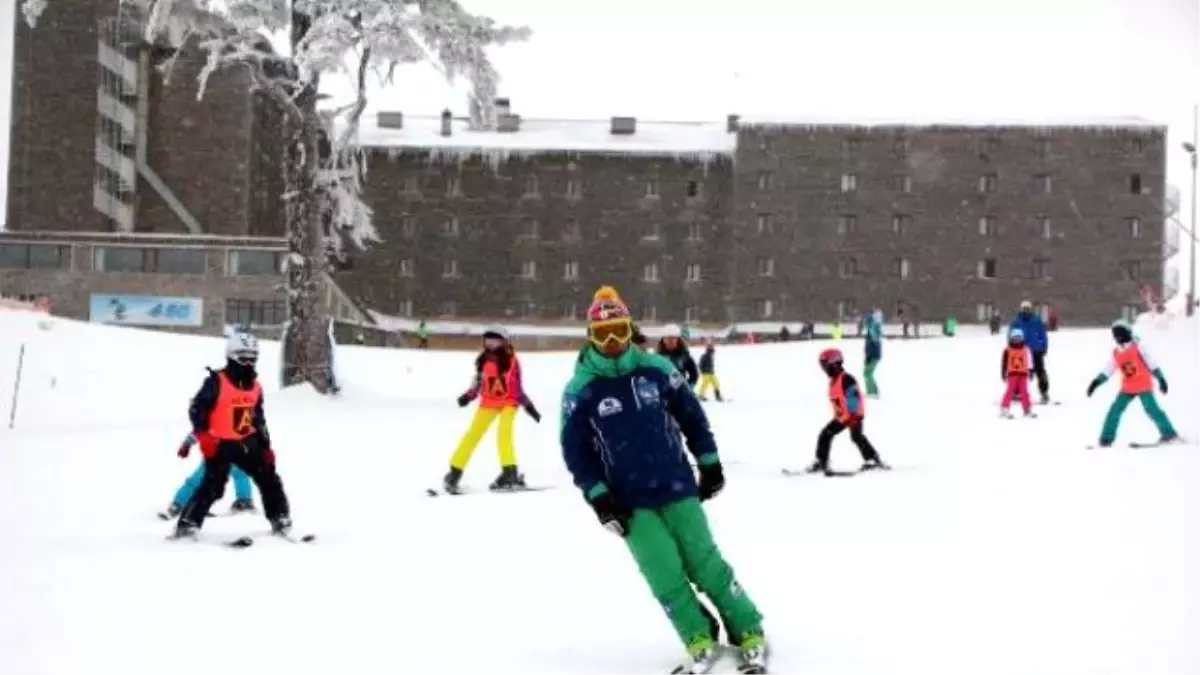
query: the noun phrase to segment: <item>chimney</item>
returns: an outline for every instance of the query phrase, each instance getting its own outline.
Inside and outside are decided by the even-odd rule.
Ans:
[[[444,109],[441,115],[441,130],[440,132],[443,137],[449,137],[452,132],[452,112],[448,109]]]
[[[615,116],[611,118],[611,134],[616,135],[633,135],[636,131],[636,117],[617,117]]]
[[[510,99],[506,97],[496,97],[493,102],[497,118],[510,114],[511,108]]]
[[[396,111],[382,111],[377,113],[377,127],[383,129],[403,129],[403,116],[402,112]]]
[[[727,116],[727,133],[737,133],[739,129],[740,116],[736,114],[731,114]]]
[[[521,120],[520,116],[515,114],[504,113],[497,116],[497,126],[496,131],[502,133],[514,133],[520,130],[520,126]]]

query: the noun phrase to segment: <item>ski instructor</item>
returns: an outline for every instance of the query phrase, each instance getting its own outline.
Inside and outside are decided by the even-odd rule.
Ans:
[[[1010,330],[1019,329],[1024,337],[1025,343],[1032,355],[1032,374],[1036,377],[1041,404],[1046,404],[1050,403],[1049,392],[1049,382],[1045,364],[1045,358],[1048,347],[1048,334],[1043,320],[1034,310],[1033,304],[1028,300],[1021,302],[1019,311],[1014,317],[1010,325]]]

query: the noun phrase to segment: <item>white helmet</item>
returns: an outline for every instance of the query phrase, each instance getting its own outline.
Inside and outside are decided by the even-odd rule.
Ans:
[[[234,331],[227,336],[225,353],[228,360],[243,363],[257,361],[259,354],[259,344],[256,336],[244,331]]]
[[[662,337],[670,337],[679,338],[683,335],[680,326],[676,324],[668,324],[662,328]]]
[[[482,335],[486,338],[491,337],[501,339],[507,341],[511,341],[507,331],[504,327],[497,325],[489,325],[484,330]]]

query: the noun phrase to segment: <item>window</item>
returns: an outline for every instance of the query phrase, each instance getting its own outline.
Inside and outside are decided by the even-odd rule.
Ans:
[[[529,300],[526,300],[520,303],[520,316],[524,319],[533,319],[538,317],[538,308],[537,304]]]
[[[909,138],[904,137],[899,137],[893,140],[893,153],[900,158],[906,158],[910,151],[911,146]]]
[[[856,230],[857,222],[857,217],[851,214],[839,216],[837,224],[837,233],[840,235],[847,235],[852,233]]]
[[[397,308],[397,312],[400,317],[411,318],[414,314],[414,302],[410,299],[405,299],[400,301]]]
[[[837,302],[836,306],[837,318],[840,319],[858,318],[858,312],[856,306],[856,301],[852,300],[842,300]]]
[[[640,317],[641,321],[651,321],[649,322],[657,321],[657,309],[654,305],[648,304],[643,304],[641,308]]]
[[[145,255],[146,251],[140,248],[128,247],[99,247],[94,249],[94,270],[100,272],[142,272],[146,271]]]
[[[775,276],[775,262],[773,258],[759,257],[756,261],[756,268],[758,276],[767,277]]]
[[[997,262],[995,258],[987,258],[978,262],[977,267],[977,277],[984,279],[995,279],[997,276]]]
[[[253,300],[228,298],[225,305],[225,324],[250,327],[255,326],[278,326],[283,324],[287,318],[286,303],[281,300]]]
[[[46,244],[0,244],[0,269],[66,269],[70,267],[70,247],[62,246]]]
[[[1131,142],[1131,148],[1134,153],[1140,153],[1144,151],[1145,144],[1143,138],[1139,137],[1134,137]]]
[[[979,177],[978,192],[981,193],[995,193],[998,188],[998,176],[995,174],[986,174]]]
[[[1034,176],[1034,191],[1039,194],[1050,194],[1052,191],[1052,183],[1050,175],[1041,174]]]
[[[578,261],[569,261],[564,263],[563,272],[563,280],[573,281],[578,279],[579,273],[579,265]]]
[[[698,242],[702,240],[702,227],[700,223],[688,223],[687,230],[687,240],[693,242]]]
[[[700,308],[696,306],[689,306],[685,308],[684,322],[688,324],[697,323],[700,321],[702,316]]]
[[[774,177],[772,173],[768,171],[760,171],[758,174],[758,188],[760,192],[771,192],[774,184]]]
[[[1033,259],[1032,272],[1032,279],[1049,279],[1049,260],[1041,257]]]
[[[905,175],[901,175],[893,177],[892,184],[892,188],[897,192],[907,194],[912,193],[912,180],[911,176]]]
[[[446,196],[459,196],[462,194],[461,183],[460,179],[455,176],[450,176],[446,178]]]
[[[645,224],[642,237],[643,240],[658,240],[661,236],[661,224],[655,221],[656,222],[650,222]]]
[[[455,317],[457,313],[457,304],[453,301],[445,301],[440,303],[439,308],[439,316],[450,318]]]
[[[420,193],[420,181],[418,176],[412,175],[404,176],[403,187],[403,192],[411,195]]]
[[[271,276],[281,274],[284,254],[279,251],[275,251],[259,249],[239,249],[230,251],[228,265],[230,274],[237,276]]]
[[[523,194],[526,197],[536,197],[539,193],[539,186],[538,177],[534,175],[525,176]]]
[[[535,280],[537,277],[537,268],[536,261],[529,260],[522,262],[520,270],[520,278],[528,280]]]
[[[402,277],[413,277],[415,273],[415,267],[413,259],[401,259],[399,262],[399,275]]]
[[[563,232],[563,239],[570,241],[581,239],[581,228],[578,220],[574,219],[569,219],[564,221]]]
[[[1038,235],[1042,238],[1048,240],[1052,239],[1054,235],[1051,218],[1047,216],[1040,216],[1035,219]]]
[[[406,215],[401,217],[401,232],[404,237],[412,238],[416,233],[416,220],[414,216]]]
[[[577,319],[579,315],[578,305],[571,303],[563,305],[562,312],[562,319],[572,320]]]
[[[764,319],[771,319],[774,315],[774,311],[773,302],[768,299],[764,299],[759,302],[760,317]]]
[[[94,250],[94,267],[96,271],[107,272],[162,273],[169,274],[205,274],[207,267],[207,254],[203,249],[116,247],[99,247]]]
[[[909,231],[912,219],[911,215],[899,214],[892,215],[891,228],[893,235],[902,235]]]
[[[690,198],[696,198],[701,196],[701,187],[699,182],[694,180],[689,180],[686,189],[686,196]]]
[[[991,237],[995,237],[997,233],[997,222],[995,216],[984,216],[979,218],[979,234],[982,236]]]
[[[1125,219],[1126,228],[1129,234],[1130,238],[1139,239],[1143,237],[1142,224],[1140,218],[1136,217],[1130,217]]]
[[[860,141],[856,138],[849,138],[841,140],[841,151],[844,156],[849,156],[857,153],[860,147]]]
[[[897,278],[902,279],[908,279],[910,272],[910,262],[905,258],[897,258],[892,261],[892,275]]]
[[[521,221],[519,238],[524,239],[537,239],[539,235],[540,225],[537,219],[533,218],[523,218]]]
[[[757,230],[759,234],[766,234],[773,233],[773,220],[771,214],[761,213],[757,217]]]
[[[857,191],[857,174],[843,174],[841,177],[841,193],[847,193]]]
[[[1139,195],[1142,194],[1143,189],[1142,184],[1142,178],[1140,173],[1133,173],[1129,179],[1129,189],[1131,194]]]
[[[701,266],[697,263],[690,263],[686,265],[685,281],[688,282],[695,283],[701,281]]]
[[[456,260],[446,260],[443,264],[442,278],[455,278],[459,277],[459,269]]]
[[[566,197],[573,199],[577,199],[581,197],[582,187],[581,182],[574,179],[568,179],[565,185],[565,191]]]
[[[657,263],[650,263],[643,266],[643,281],[653,283],[660,282],[659,269]]]
[[[1141,270],[1140,261],[1134,260],[1126,260],[1121,262],[1121,268],[1122,278],[1127,281],[1137,281],[1141,276]]]
[[[656,179],[649,179],[645,185],[645,198],[657,198],[660,196],[659,191],[659,181]]]
[[[989,302],[977,303],[976,314],[976,320],[979,322],[988,322],[996,312],[994,303]]]
[[[1036,152],[1040,159],[1049,157],[1052,151],[1052,148],[1050,140],[1045,138],[1041,138],[1037,140]]]
[[[839,264],[839,275],[844,278],[848,278],[856,276],[858,273],[858,268],[857,261],[854,257],[843,259]]]
[[[458,217],[452,215],[444,219],[442,223],[442,234],[445,236],[458,236],[460,232],[460,223]]]
[[[999,148],[999,139],[993,138],[983,138],[980,142],[979,152],[984,155],[990,155],[996,152]]]

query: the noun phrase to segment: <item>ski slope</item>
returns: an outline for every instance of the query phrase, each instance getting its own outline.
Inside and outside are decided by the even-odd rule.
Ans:
[[[187,429],[185,406],[208,366],[221,364],[221,342],[55,320],[52,330],[40,330],[31,314],[0,313],[0,418],[6,423],[18,345],[28,345],[15,429],[0,434],[0,673],[201,674],[221,672],[665,673],[682,651],[620,541],[601,528],[570,483],[556,447],[557,399],[572,366],[571,354],[524,355],[528,391],[547,417],[540,426],[523,417],[516,428],[519,458],[530,482],[562,487],[537,493],[429,499],[422,490],[438,482],[470,414],[453,403],[470,376],[472,354],[341,347],[337,356],[345,395],[330,401],[304,390],[277,391],[267,376],[266,407],[298,531],[318,533],[317,544],[297,546],[266,538],[244,551],[162,540],[171,528],[153,517],[196,463],[173,455]],[[1200,462],[1195,445],[1090,451],[1115,384],[1087,400],[1083,391],[1111,348],[1105,330],[1053,333],[1047,362],[1060,406],[1041,408],[1041,419],[999,419],[998,338],[977,334],[924,342],[888,341],[879,373],[883,399],[869,402],[868,434],[897,471],[848,479],[782,478],[779,469],[806,463],[829,410],[815,356],[824,343],[718,347],[717,366],[729,403],[708,405],[727,468],[728,488],[707,508],[719,543],[765,614],[775,673],[1179,673],[1200,671]],[[1173,387],[1163,405],[1185,438],[1198,439],[1200,335],[1194,324],[1144,330]],[[476,453],[465,482],[483,488],[499,469],[490,436]],[[208,536],[266,532],[259,516],[210,519]],[[1138,407],[1132,406],[1119,442],[1156,436]],[[844,437],[835,444],[834,463],[856,465],[856,451]],[[278,345],[266,342],[261,371],[276,373]],[[860,370],[860,344],[847,342],[848,366]]]

